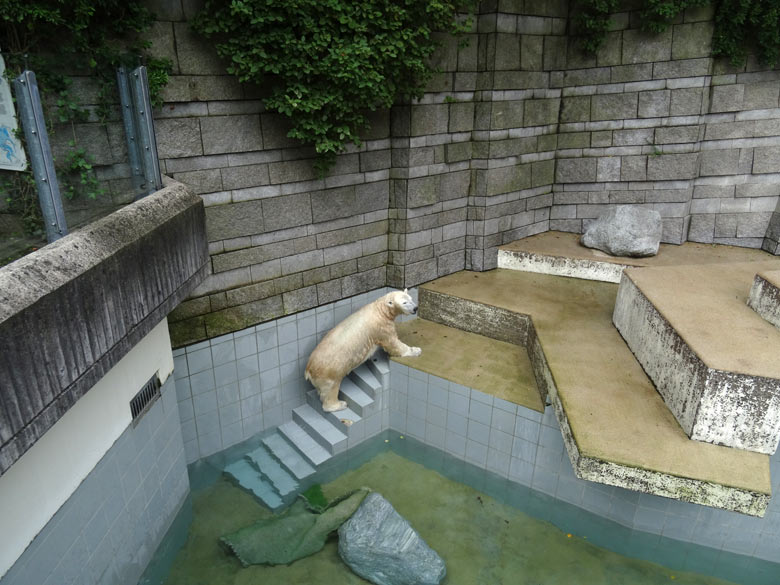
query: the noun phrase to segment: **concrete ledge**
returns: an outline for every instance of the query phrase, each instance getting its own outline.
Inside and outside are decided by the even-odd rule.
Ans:
[[[780,329],[780,270],[776,271],[766,271],[756,275],[750,293],[748,300],[748,305],[767,321]]]
[[[626,270],[620,285],[613,315],[614,323],[687,435],[692,439],[770,454],[774,453],[780,439],[780,365],[776,362],[780,351],[780,335],[745,306],[731,282],[745,281],[756,270],[740,265],[723,264],[715,267],[693,266]]]
[[[4,472],[125,354],[191,292],[205,275],[208,259],[203,201],[180,183],[168,180],[161,190],[0,269],[0,473]]]
[[[531,320],[527,348],[539,390],[548,394],[548,400],[553,406],[567,452],[578,478],[756,516],[763,516],[771,496],[769,460],[766,455],[689,440],[612,324],[612,316],[617,288],[614,284],[591,282],[504,270],[478,274],[462,272],[435,280],[420,288],[421,311],[435,313],[436,306],[422,308],[424,304],[445,297],[451,313],[456,314],[458,303],[483,304],[483,311],[498,309],[529,316]]]

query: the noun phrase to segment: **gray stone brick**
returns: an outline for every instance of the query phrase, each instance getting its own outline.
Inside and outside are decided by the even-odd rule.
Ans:
[[[337,301],[342,299],[341,281],[337,279],[321,283],[316,285],[318,303],[320,305]]]
[[[520,37],[520,68],[524,70],[541,71],[544,66],[544,58],[546,55],[544,51],[544,37],[532,35],[524,35]],[[521,17],[521,21],[525,18]]]
[[[293,161],[288,161],[269,163],[269,174],[271,184],[280,184],[307,181],[317,178],[317,174],[314,168],[313,160],[297,160]]]
[[[745,84],[744,89],[743,109],[747,110],[758,109],[770,109],[778,107],[778,98],[780,91],[780,82],[775,81],[770,82],[754,83]]]
[[[295,273],[320,267],[324,265],[324,261],[323,250],[313,250],[309,252],[300,253],[290,256],[281,259],[281,271],[284,276]]]
[[[532,172],[531,187],[537,187],[554,183],[555,167],[555,161],[551,159],[549,160],[536,162],[531,165]]]
[[[737,216],[737,223],[736,236],[739,238],[763,238],[767,231],[772,216],[772,212],[754,212],[749,213],[742,213]]]
[[[300,142],[288,137],[287,134],[291,128],[291,124],[287,118],[275,113],[264,113],[260,115],[263,139],[264,146],[268,149],[295,147],[300,146]]]
[[[158,154],[161,159],[197,156],[203,154],[199,122],[197,118],[158,119],[155,123],[157,142]]]
[[[524,127],[554,124],[558,122],[558,116],[560,103],[560,99],[545,99],[541,100],[526,100],[525,105],[523,123]]]
[[[738,168],[740,152],[739,149],[730,149],[728,150],[709,150],[701,152],[700,176],[723,175],[735,174]]]
[[[780,146],[773,146],[769,147],[758,147],[754,150],[753,173],[767,173],[780,172]]]
[[[344,297],[348,297],[385,286],[386,280],[386,271],[385,267],[379,267],[371,270],[350,275],[343,278],[341,284]]]
[[[626,181],[643,181],[647,180],[647,156],[623,156],[621,163],[621,180]]]
[[[735,190],[734,185],[695,185],[693,196],[696,199],[700,198],[703,199],[730,198],[734,197]]]
[[[204,154],[214,154],[240,152],[255,150],[262,150],[263,146],[259,115],[240,115],[238,116],[219,116],[204,118],[200,120]]]
[[[388,208],[389,199],[389,181],[376,181],[355,186],[355,210],[359,213],[366,213]]]
[[[592,97],[591,114],[591,120],[595,121],[600,120],[614,120],[624,118],[637,118],[637,113],[638,93],[628,93],[626,94],[605,94],[595,95]]]
[[[744,84],[733,84],[731,85],[721,85],[712,87],[711,91],[710,110],[711,113],[721,112],[738,111],[742,109],[745,88]]]
[[[748,197],[765,198],[774,197],[780,195],[780,183],[773,183],[751,183],[741,184],[736,186],[736,197]]]
[[[176,180],[188,185],[194,192],[199,194],[210,193],[223,190],[223,186],[219,168],[218,169],[200,170],[179,173],[175,173],[173,176]]]
[[[653,63],[644,63],[642,64],[615,66],[611,67],[610,83],[617,83],[632,82],[648,80],[653,78]]]
[[[320,252],[323,254],[325,264],[334,264],[360,257],[362,254],[362,247],[361,242],[354,242],[352,243],[344,244],[326,249]]]
[[[285,314],[290,314],[316,307],[318,302],[317,297],[317,286],[311,286],[285,293],[282,295],[284,311]]]
[[[488,170],[486,178],[487,182],[487,195],[489,196],[516,191],[530,187],[531,172],[530,171],[530,165],[512,165]]]
[[[265,231],[273,231],[295,226],[311,223],[312,219],[310,197],[308,193],[303,193],[266,199],[262,200],[262,206]],[[256,234],[263,230],[257,230]]]
[[[449,113],[448,132],[465,132],[473,130],[474,126],[474,119],[475,107],[473,102],[462,102],[449,104]]]
[[[449,106],[446,104],[435,104],[431,105],[414,105],[411,109],[411,136],[420,136],[445,133],[448,131],[449,113]]]
[[[673,127],[657,128],[655,132],[655,144],[676,144],[697,142],[699,134],[699,126],[675,126]]]
[[[170,77],[169,81],[163,90],[162,94],[164,102],[183,102],[242,99],[244,95],[242,87],[236,77],[229,75],[215,75],[201,76],[177,75]]]
[[[601,182],[608,181],[620,181],[621,177],[621,157],[604,157],[598,158],[597,177],[597,181]]]
[[[157,58],[170,60],[172,64],[172,70],[174,74],[179,72],[178,62],[174,40],[173,23],[156,21],[152,23],[144,36],[151,44],[149,48],[149,53]]]
[[[407,204],[410,208],[419,207],[433,204],[438,201],[440,180],[441,178],[437,175],[411,179],[408,181]]]
[[[660,117],[669,115],[670,107],[670,90],[659,90],[657,91],[649,91],[639,93],[638,104],[638,114],[640,118]]]
[[[687,88],[671,90],[671,102],[669,114],[673,116],[698,115],[702,110],[702,103],[704,88]]]
[[[545,71],[557,70],[566,68],[566,52],[567,48],[566,37],[560,36],[545,36],[544,41],[543,66]]]
[[[360,172],[370,172],[378,170],[387,169],[391,168],[391,150],[388,149],[360,153]]]
[[[311,194],[311,205],[313,222],[317,223],[339,218],[352,216],[359,212],[356,208],[355,185],[315,192]]]
[[[561,101],[561,112],[560,123],[583,122],[590,121],[591,96],[572,96],[570,97],[564,97]]]
[[[224,61],[218,57],[213,43],[204,42],[202,37],[190,29],[189,23],[183,22],[174,23],[175,30],[176,48],[180,72],[184,74],[199,75],[225,75],[226,67]]]
[[[224,189],[239,189],[257,186],[268,185],[270,181],[269,177],[268,166],[264,164],[223,168],[221,171]]]
[[[621,57],[622,35],[621,31],[613,31],[607,33],[602,44],[597,53],[597,64],[600,66],[613,66],[621,64]]]
[[[523,126],[523,119],[524,101],[502,101],[500,102],[493,102],[491,113],[491,129],[495,129],[518,128]]]
[[[214,241],[237,237],[250,235],[262,232],[264,228],[262,209],[260,201],[249,201],[239,203],[215,206],[206,208],[206,220],[207,234],[209,241]]]
[[[712,49],[712,39],[714,27],[714,22],[698,22],[689,24],[674,24],[673,29],[672,58],[676,60],[679,59],[685,59],[709,57]]]
[[[577,132],[575,133],[563,133],[558,135],[558,148],[561,149],[586,148],[590,146],[591,133],[587,132]]]
[[[468,196],[471,179],[471,173],[468,171],[461,171],[457,172],[447,173],[441,175],[440,190],[440,197],[442,201],[446,201],[460,198]]]
[[[445,162],[450,163],[458,162],[468,160],[470,160],[472,156],[472,142],[463,142],[447,144],[445,146]]]
[[[591,146],[595,148],[598,147],[608,147],[613,145],[613,132],[610,130],[604,130],[600,131],[596,131],[591,134]]]
[[[689,241],[704,243],[713,243],[715,224],[715,214],[695,214],[691,216],[688,237]]]
[[[638,30],[623,30],[622,61],[623,64],[631,64],[658,61],[667,61],[671,58],[672,38],[672,32],[671,28],[659,34],[648,33]]]
[[[722,213],[715,216],[715,220],[714,237],[723,237],[730,238],[736,236],[737,228],[737,214],[722,214]]]
[[[573,70],[568,70],[564,72],[564,76],[563,85],[567,87],[581,85],[593,85],[609,83],[611,78],[611,68],[607,67]]]
[[[613,133],[613,141],[615,146],[620,146],[641,145],[643,146],[652,144],[654,140],[654,132],[652,128],[639,128],[641,129],[625,130],[615,130]]]
[[[647,164],[647,176],[648,180],[669,180],[688,179],[693,178],[696,174],[698,159],[698,154],[675,154],[652,156],[648,157]]]
[[[598,159],[594,158],[585,158],[577,159],[573,158],[571,159],[558,159],[556,165],[556,181],[562,183],[576,183],[593,182],[597,180],[597,169]]]
[[[507,34],[497,33],[495,39],[496,46],[495,55],[495,64],[494,66],[496,71],[507,70],[517,70],[520,63],[520,40],[516,34]]]

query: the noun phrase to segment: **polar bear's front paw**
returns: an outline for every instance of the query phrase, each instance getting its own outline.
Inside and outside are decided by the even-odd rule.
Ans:
[[[405,352],[403,357],[415,357],[420,356],[422,352],[421,348],[417,347],[409,347],[407,351]]]

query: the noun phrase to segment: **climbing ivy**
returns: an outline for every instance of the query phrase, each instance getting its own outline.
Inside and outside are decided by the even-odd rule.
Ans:
[[[288,136],[313,144],[319,156],[317,166],[322,172],[334,163],[335,157],[350,142],[360,145],[360,132],[368,125],[366,112],[389,107],[397,101],[421,96],[434,71],[429,67],[429,59],[437,46],[434,31],[465,32],[470,26],[469,20],[459,17],[458,8],[464,3],[442,0],[206,0],[205,7],[193,23],[195,29],[215,42],[216,51],[228,61],[228,71],[244,82],[253,82],[267,89],[266,107],[287,117],[292,122]]]
[[[149,75],[151,96],[158,106],[161,102],[161,91],[167,82],[171,64],[168,60],[150,58],[147,53],[150,43],[143,39],[143,34],[154,21],[154,15],[139,0],[0,0],[0,47],[6,66],[6,77],[10,80],[26,68],[35,72],[44,108],[45,117],[50,135],[58,131],[58,124],[70,125],[88,120],[90,113],[73,96],[71,89],[73,76],[93,76],[99,83],[99,103],[96,115],[103,122],[109,116],[112,105],[117,103],[115,69],[121,65],[133,67],[142,62],[146,64]],[[102,194],[89,155],[75,142],[75,133],[70,152],[56,163],[64,194],[70,198],[80,195],[93,199]],[[2,185],[8,209],[21,215],[27,234],[42,233],[40,216],[32,180],[28,173],[6,173]]]
[[[715,27],[712,48],[714,56],[724,56],[735,66],[744,62],[749,52],[755,52],[761,62],[773,68],[777,63],[780,52],[780,0],[717,0],[714,4]],[[589,52],[596,52],[603,42],[610,27],[610,15],[617,10],[618,0],[576,0],[573,4],[573,17],[575,28],[584,49]],[[711,0],[644,0],[640,13],[640,21],[644,30],[652,32],[663,32],[674,19],[689,7],[698,7],[712,4]]]

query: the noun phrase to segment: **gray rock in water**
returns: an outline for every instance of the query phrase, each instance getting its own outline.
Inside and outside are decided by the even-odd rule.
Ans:
[[[374,491],[367,496],[353,516],[339,528],[339,554],[346,564],[358,575],[378,585],[438,585],[445,575],[446,567],[440,556],[430,548],[404,518],[399,515],[388,501]]]
[[[618,206],[610,209],[589,226],[581,238],[581,242],[584,246],[601,250],[615,256],[643,257],[657,255],[662,234],[662,225],[660,213],[656,211],[637,206]]]

